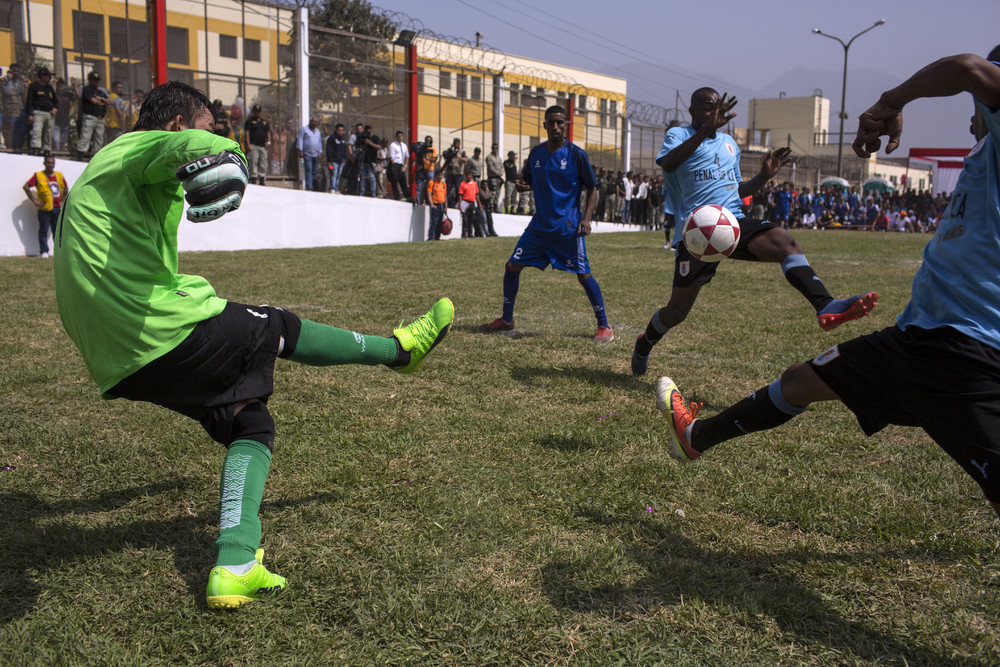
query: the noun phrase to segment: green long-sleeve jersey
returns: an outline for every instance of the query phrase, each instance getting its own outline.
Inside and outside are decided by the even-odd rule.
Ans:
[[[56,241],[55,279],[58,307],[63,326],[80,351],[89,372],[103,394],[126,377],[174,348],[189,335],[197,323],[221,313],[226,303],[203,277],[178,274],[177,231],[183,211],[183,187],[175,178],[176,168],[201,156],[229,150],[244,155],[235,141],[200,130],[173,131],[137,131],[122,135],[95,155],[65,201]]]

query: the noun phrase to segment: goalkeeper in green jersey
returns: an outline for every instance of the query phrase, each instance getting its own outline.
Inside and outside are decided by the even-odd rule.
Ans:
[[[205,278],[178,273],[177,233],[186,197],[188,221],[209,222],[240,206],[248,179],[245,157],[235,141],[212,134],[214,123],[211,103],[202,92],[176,81],[152,89],[142,107],[134,131],[123,135],[94,155],[64,204],[55,255],[56,292],[61,320],[104,398],[121,398],[158,404],[199,421],[212,438],[227,447],[220,488],[220,528],[216,545],[217,561],[208,578],[207,603],[210,608],[230,608],[280,592],[288,583],[262,566],[261,526],[257,516],[273,451],[275,427],[267,408],[276,357],[316,366],[347,364],[386,365],[400,373],[412,373],[448,332],[455,313],[450,299],[440,299],[427,314],[387,337],[368,336],[312,322],[276,307],[242,305],[219,298]]]

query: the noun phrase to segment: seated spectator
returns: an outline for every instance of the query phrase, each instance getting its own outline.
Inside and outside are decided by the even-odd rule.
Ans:
[[[812,208],[806,208],[805,213],[801,219],[801,227],[809,229],[816,229],[817,225],[817,218],[816,214]]]

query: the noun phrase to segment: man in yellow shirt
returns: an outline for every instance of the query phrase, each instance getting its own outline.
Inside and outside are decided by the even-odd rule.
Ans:
[[[38,210],[39,233],[39,257],[46,258],[51,256],[48,244],[48,239],[50,228],[55,238],[56,226],[61,210],[62,203],[65,199],[68,187],[63,174],[54,170],[55,164],[55,158],[47,153],[43,160],[44,171],[35,172],[22,188]]]

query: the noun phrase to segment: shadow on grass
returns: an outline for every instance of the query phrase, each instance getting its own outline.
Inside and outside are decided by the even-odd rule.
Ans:
[[[651,382],[644,379],[639,379],[629,374],[596,368],[592,366],[566,367],[544,366],[546,367],[515,367],[511,369],[511,379],[526,385],[533,385],[539,378],[548,379],[561,378],[605,386],[611,386],[633,391],[654,391],[657,378],[653,378]]]
[[[580,452],[592,449],[596,446],[590,440],[564,436],[549,435],[536,440],[536,444],[547,449],[563,452]]]
[[[117,510],[139,498],[187,488],[191,482],[186,479],[175,479],[103,493],[93,498],[49,502],[32,493],[0,493],[0,506],[3,510],[0,520],[0,544],[6,545],[0,564],[0,626],[30,612],[43,589],[35,580],[36,572],[63,567],[68,562],[79,561],[109,553],[127,551],[155,546],[172,552],[177,570],[187,583],[192,596],[203,606],[208,557],[212,553],[218,519],[216,511],[159,520],[144,520],[90,527],[84,526],[75,517]],[[321,502],[339,501],[339,495],[333,492],[324,492],[297,499],[280,499],[262,504],[262,512]]]
[[[988,663],[941,653],[868,627],[864,623],[844,617],[829,605],[819,593],[787,571],[789,565],[799,562],[857,561],[866,557],[862,554],[833,554],[802,549],[774,553],[753,549],[738,551],[714,551],[697,544],[679,532],[630,518],[621,518],[585,510],[582,515],[602,526],[633,525],[643,537],[634,543],[627,554],[649,574],[632,585],[596,585],[583,583],[589,579],[586,563],[560,559],[542,567],[543,591],[554,606],[584,613],[599,613],[615,618],[625,619],[659,609],[700,603],[727,607],[743,615],[749,629],[767,633],[769,619],[797,643],[818,646],[878,663],[973,665],[984,665]]]

